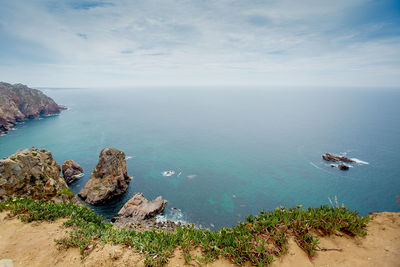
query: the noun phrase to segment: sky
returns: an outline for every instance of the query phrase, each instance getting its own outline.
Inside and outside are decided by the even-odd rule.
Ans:
[[[0,0],[0,81],[26,84],[33,87],[90,87],[161,86],[306,86],[400,87],[400,0],[232,0],[148,0],[144,1],[122,0],[111,1],[85,0]]]

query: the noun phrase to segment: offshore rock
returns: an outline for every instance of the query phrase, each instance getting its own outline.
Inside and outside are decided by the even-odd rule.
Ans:
[[[349,166],[348,166],[344,164],[339,164],[338,167],[339,170],[349,170]]]
[[[28,119],[36,119],[43,116],[60,113],[65,107],[60,106],[52,99],[39,90],[33,89],[21,84],[16,84],[12,85],[4,82],[0,82],[0,135],[7,133],[8,130],[18,122]]]
[[[65,180],[67,184],[70,184],[79,178],[79,174],[81,174],[83,173],[83,169],[79,164],[72,160],[68,160],[64,162],[62,166],[62,172]]]
[[[98,162],[89,180],[83,189],[78,195],[89,204],[94,205],[100,205],[108,202],[115,197],[120,195],[126,192],[129,183],[131,179],[127,172],[126,165],[125,153],[114,148],[105,148],[100,153]]]
[[[326,153],[322,155],[322,158],[327,161],[336,162],[355,162],[355,161],[349,158],[344,156],[339,156],[334,154],[328,153]]]
[[[137,221],[142,221],[154,217],[159,214],[163,211],[167,202],[165,199],[164,201],[160,195],[155,200],[149,201],[144,197],[142,193],[139,193],[134,196],[126,203],[124,205],[118,213],[118,216],[123,217],[128,217],[133,219]]]
[[[68,187],[65,181],[60,175],[60,167],[57,162],[53,159],[51,152],[44,149],[30,148],[28,149],[20,150],[9,157],[0,160],[0,200],[4,200],[7,198],[29,198],[47,201],[53,201],[57,203],[79,203],[74,194]]]
[[[149,201],[144,197],[142,193],[138,193],[134,196],[127,202],[124,205],[118,213],[118,216],[114,217],[112,221],[116,227],[127,227],[133,229],[137,231],[141,231],[155,229],[161,229],[165,230],[170,231],[174,230],[178,225],[173,222],[168,220],[163,222],[157,222],[155,216],[162,213],[168,201],[162,199],[162,197],[160,196],[153,200]]]

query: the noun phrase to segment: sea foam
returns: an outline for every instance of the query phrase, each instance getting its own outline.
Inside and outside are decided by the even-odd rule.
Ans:
[[[350,159],[359,164],[363,164],[368,165],[369,163],[365,161],[363,161],[359,159],[355,158],[352,158]]]

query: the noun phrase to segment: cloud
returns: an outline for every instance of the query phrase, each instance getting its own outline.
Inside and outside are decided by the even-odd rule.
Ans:
[[[195,85],[217,85],[222,84],[245,85],[311,85],[400,86],[400,9],[396,1],[350,0],[327,1],[311,0],[300,1],[290,0],[248,1],[205,1],[151,0],[142,2],[123,0],[111,1],[57,1],[53,0],[35,1],[4,1],[0,10],[0,57],[4,63],[0,66],[0,79],[12,82],[24,82],[34,86],[97,86],[151,84],[166,85],[184,84]]]
[[[79,33],[75,34],[79,37],[83,38],[84,39],[88,39],[88,38],[87,34]]]

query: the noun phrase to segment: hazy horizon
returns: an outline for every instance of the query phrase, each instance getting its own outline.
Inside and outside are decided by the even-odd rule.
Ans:
[[[319,1],[315,0],[299,1],[288,0],[280,1],[156,1],[134,2],[125,0],[111,1],[96,0],[40,1],[0,1],[0,57],[2,61],[0,68],[0,80],[11,83],[22,83],[32,87],[83,87],[194,86],[234,86],[291,87],[295,86],[368,87],[400,88],[400,2],[392,0]]]

